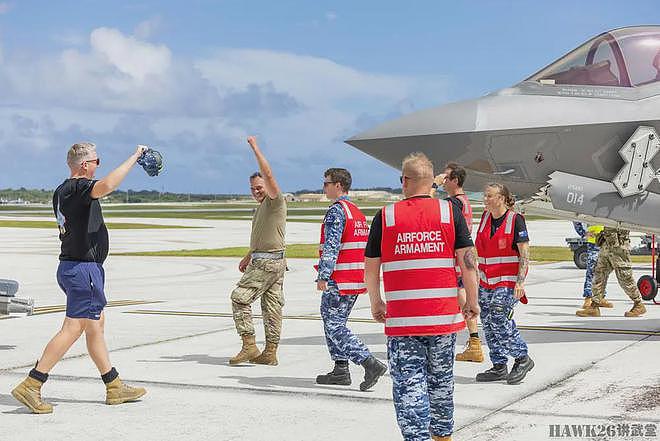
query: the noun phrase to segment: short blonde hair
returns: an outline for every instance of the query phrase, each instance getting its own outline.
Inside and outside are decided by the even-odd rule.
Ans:
[[[81,165],[82,161],[92,155],[96,152],[96,147],[94,143],[88,142],[80,142],[72,145],[68,151],[67,156],[67,164],[71,167],[77,167]]]
[[[405,157],[402,162],[402,174],[407,177],[414,180],[419,180],[428,179],[433,180],[434,176],[434,171],[433,164],[425,154],[420,152],[416,152]]]

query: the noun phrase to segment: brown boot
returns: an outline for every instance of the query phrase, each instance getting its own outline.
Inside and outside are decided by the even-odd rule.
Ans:
[[[624,313],[625,318],[626,317],[638,317],[646,313],[646,309],[644,305],[640,300],[639,302],[635,302],[631,310]]]
[[[278,361],[276,355],[278,344],[274,343],[267,342],[264,350],[260,355],[254,358],[249,361],[256,364],[269,365],[274,365],[272,366],[278,365]]]
[[[581,309],[577,311],[576,312],[576,316],[585,317],[599,317],[601,316],[599,306],[593,304],[587,308]]]
[[[26,379],[13,389],[11,393],[13,397],[30,409],[33,413],[42,414],[52,413],[53,409],[52,405],[42,400],[41,395],[41,388],[43,383],[31,377],[27,377]]]
[[[451,435],[447,436],[438,436],[432,435],[432,437],[433,441],[451,441]]]
[[[230,365],[234,365],[246,362],[251,361],[256,358],[261,354],[255,342],[255,336],[253,335],[246,334],[241,336],[243,343],[242,348],[237,355],[230,359],[229,362]]]
[[[146,389],[139,387],[133,387],[123,383],[118,377],[106,385],[106,404],[111,405],[115,405],[135,401],[146,394]]]
[[[611,302],[604,298],[599,301],[598,306],[602,308],[614,308],[614,306]]]
[[[457,361],[478,362],[479,363],[484,361],[484,357],[479,337],[469,337],[468,344],[464,351],[461,353],[456,354],[455,359]]]
[[[581,309],[585,309],[589,308],[592,304],[592,298],[590,297],[585,297],[583,303],[583,304]]]

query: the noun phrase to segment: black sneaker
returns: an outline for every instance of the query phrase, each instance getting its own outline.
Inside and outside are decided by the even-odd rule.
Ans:
[[[336,361],[334,369],[326,374],[322,375],[318,375],[316,379],[316,383],[322,385],[343,385],[347,386],[351,384],[351,380],[349,368],[347,361]]]
[[[507,384],[519,384],[525,377],[530,370],[534,367],[534,362],[529,356],[525,356],[520,358],[516,359],[511,371],[507,377]]]
[[[490,382],[503,380],[507,379],[507,375],[508,371],[506,364],[497,364],[484,372],[476,374],[476,382]]]
[[[366,391],[373,387],[377,382],[379,378],[387,372],[387,368],[385,364],[384,364],[374,357],[370,355],[362,364],[365,370],[364,381],[360,385],[360,391]]]

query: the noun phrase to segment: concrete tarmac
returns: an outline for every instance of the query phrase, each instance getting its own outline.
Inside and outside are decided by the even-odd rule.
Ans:
[[[286,304],[279,367],[226,364],[241,346],[231,318],[230,293],[239,277],[237,258],[175,258],[110,256],[106,262],[107,296],[112,305],[106,309],[106,332],[111,358],[124,380],[147,387],[149,393],[139,402],[118,406],[105,406],[103,385],[81,339],[53,370],[43,395],[56,406],[52,415],[32,415],[12,398],[9,391],[30,369],[48,341],[60,327],[64,314],[51,307],[65,304],[55,278],[59,244],[54,230],[1,228],[0,233],[0,277],[17,279],[22,284],[18,295],[36,298],[39,315],[0,320],[0,440],[163,440],[401,440],[391,401],[391,379],[386,375],[370,393],[358,391],[363,372],[360,366],[350,366],[354,384],[347,387],[317,386],[314,377],[331,369],[319,314],[319,294],[315,291],[313,259],[291,259],[285,281]],[[455,363],[455,440],[547,440],[565,425],[625,425],[660,430],[660,376],[660,307],[647,304],[648,314],[631,320],[622,315],[632,305],[613,278],[608,285],[608,297],[616,306],[598,318],[583,319],[574,315],[581,302],[581,288],[584,274],[570,262],[532,265],[527,285],[529,304],[516,307],[516,319],[537,366],[520,385],[475,383],[474,375],[490,367],[490,363]],[[111,251],[128,251],[245,245],[250,223],[235,221],[201,221],[212,228],[197,230],[119,230],[111,232]],[[356,305],[350,326],[380,359],[387,359],[382,325],[371,322],[368,299],[362,296]],[[290,242],[315,242],[319,225],[294,223],[288,226]],[[655,439],[659,437],[589,436],[580,439]],[[263,327],[256,319],[257,341],[263,345]],[[635,268],[635,276],[650,272],[650,264]],[[456,350],[461,351],[467,336],[461,332]],[[174,240],[186,241],[186,246],[175,246]],[[181,221],[157,219],[157,223]]]

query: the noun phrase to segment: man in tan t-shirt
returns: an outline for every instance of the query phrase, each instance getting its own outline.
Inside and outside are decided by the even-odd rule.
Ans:
[[[249,136],[248,142],[254,152],[260,171],[250,176],[250,187],[252,195],[259,204],[253,216],[249,252],[239,263],[239,271],[244,273],[231,295],[233,315],[237,330],[243,341],[243,346],[239,353],[229,361],[230,365],[248,361],[259,364],[278,365],[276,354],[280,338],[282,321],[282,310],[284,299],[282,286],[286,264],[284,257],[285,244],[286,202],[269,165],[259,148],[255,136]],[[266,345],[262,354],[256,346],[251,304],[260,298],[265,332]]]

